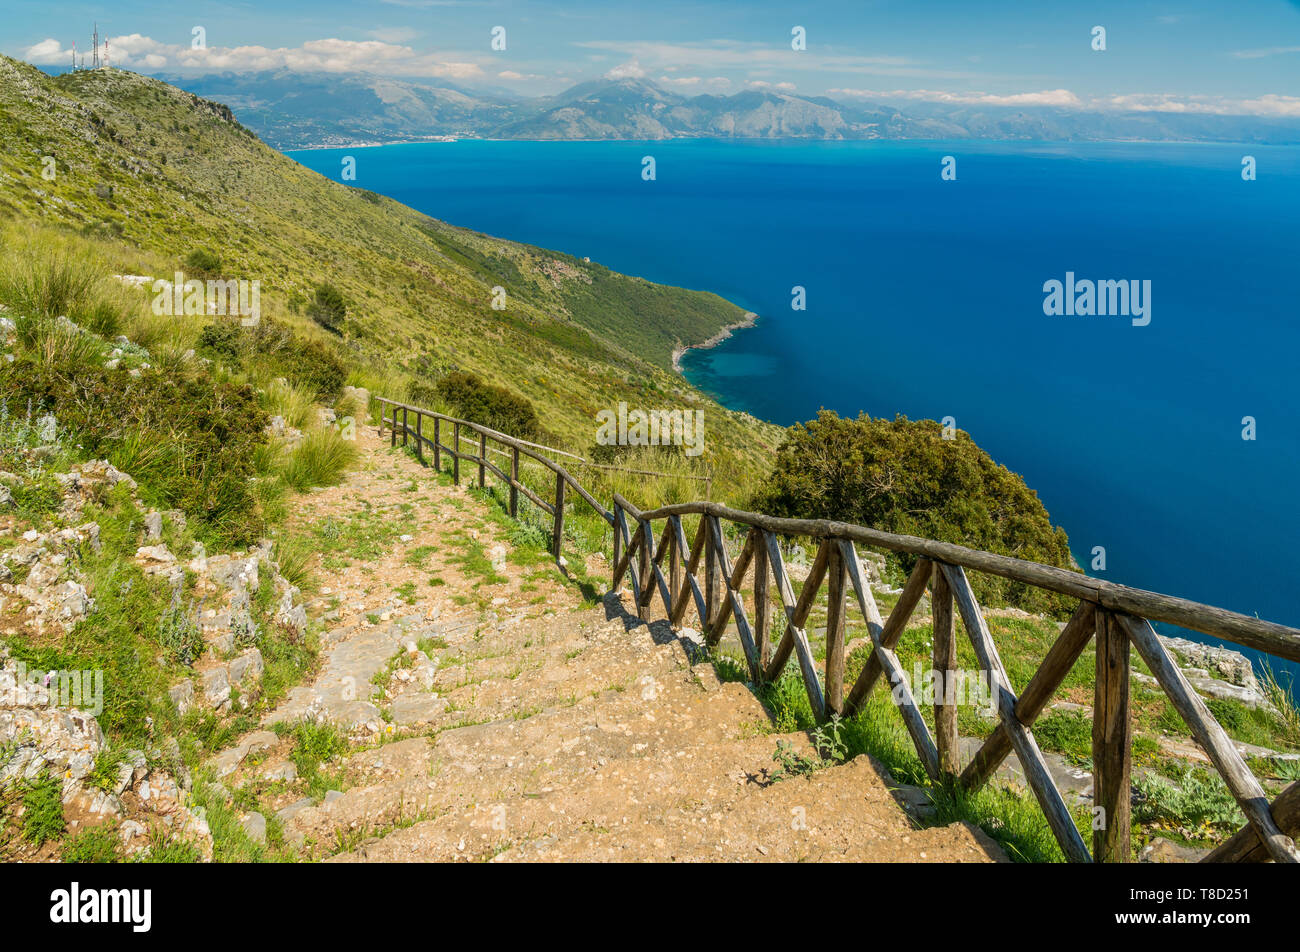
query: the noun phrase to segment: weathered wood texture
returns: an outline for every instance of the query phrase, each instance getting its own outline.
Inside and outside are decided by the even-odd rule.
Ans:
[[[1131,858],[1130,838],[1131,816],[1131,726],[1129,702],[1129,642],[1123,631],[1105,610],[1096,614],[1096,649],[1094,710],[1092,740],[1094,785],[1093,805],[1094,817],[1093,857],[1099,862],[1129,862]]]
[[[1273,859],[1281,863],[1299,863],[1300,855],[1293,841],[1281,832],[1271,814],[1265,793],[1224,731],[1210,713],[1205,703],[1191,687],[1180,669],[1175,665],[1156,635],[1149,622],[1126,615],[1116,615],[1113,620],[1118,622],[1166,693],[1196,740],[1205,751]]]
[[[935,735],[940,771],[945,776],[954,776],[960,770],[960,757],[956,707],[957,651],[956,630],[951,589],[942,570],[936,566],[933,572],[931,584],[931,607],[933,635],[933,667],[937,681],[934,707]]]
[[[815,716],[851,716],[860,711],[882,675],[925,770],[934,781],[951,779],[960,769],[957,711],[957,659],[957,618],[961,621],[994,694],[999,723],[959,777],[968,791],[983,785],[1012,751],[1067,860],[1129,861],[1131,734],[1129,651],[1136,648],[1236,798],[1249,823],[1207,857],[1207,861],[1300,861],[1292,835],[1300,830],[1300,783],[1291,785],[1273,804],[1156,636],[1149,620],[1168,622],[1291,660],[1300,660],[1300,631],[1206,605],[1093,579],[1078,573],[945,543],[831,521],[778,518],[736,510],[708,501],[641,510],[617,493],[609,510],[539,447],[465,420],[379,398],[380,431],[390,424],[390,446],[414,438],[416,454],[423,461],[425,444],[433,447],[435,468],[451,453],[453,480],[459,481],[461,458],[477,463],[481,487],[489,471],[509,487],[509,512],[517,516],[520,493],[552,517],[553,556],[561,557],[567,491],[572,490],[613,529],[612,591],[629,579],[638,613],[645,618],[657,592],[670,625],[680,626],[693,605],[708,643],[716,644],[733,620],[754,683],[780,679],[793,655]],[[1090,854],[1045,765],[1031,728],[1095,635],[1097,644],[1093,733],[1094,799],[1098,812]],[[1015,692],[968,580],[968,568],[1079,599],[1078,607],[1019,696]],[[928,586],[931,591],[935,695],[933,737],[894,650]],[[915,565],[888,619],[882,619],[856,548],[858,543],[916,558]],[[872,649],[857,680],[844,697],[849,601],[855,601],[870,635]],[[784,561],[781,537],[808,537],[817,543],[816,555],[797,597]],[[804,628],[821,592],[828,598],[824,681]],[[555,474],[553,503],[542,499],[520,479],[521,456],[539,463]],[[775,599],[785,619],[773,645],[771,607]],[[474,454],[461,451],[462,427],[479,436]],[[699,517],[693,541],[688,547],[683,517]],[[441,422],[453,424],[452,447],[441,444]],[[746,607],[742,590],[752,576],[753,612]],[[489,452],[510,459],[509,472],[490,461]],[[433,440],[424,437],[423,417],[433,419]],[[740,530],[730,543],[724,523]],[[734,564],[729,551],[739,544]],[[665,522],[656,540],[656,522]]]

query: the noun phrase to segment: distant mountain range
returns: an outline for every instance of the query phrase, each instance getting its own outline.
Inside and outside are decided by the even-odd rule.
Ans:
[[[1300,143],[1300,119],[1154,112],[1093,112],[1075,109],[990,107],[912,102],[906,112],[888,105],[754,90],[728,95],[679,95],[645,79],[604,79],[581,83],[557,95],[525,99],[494,92],[471,91],[451,84],[388,79],[369,75],[308,74],[284,70],[258,73],[163,77],[183,89],[230,106],[239,120],[276,148],[287,149],[453,137],[556,140],[660,139],[682,137],[852,139],[1176,140]]]

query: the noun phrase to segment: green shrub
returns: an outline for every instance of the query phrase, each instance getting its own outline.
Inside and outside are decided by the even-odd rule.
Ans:
[[[221,258],[209,248],[196,248],[190,252],[185,259],[185,267],[188,272],[203,277],[218,277],[221,272]]]
[[[319,325],[332,333],[341,335],[343,331],[343,324],[347,311],[347,303],[339,290],[327,282],[316,287],[315,293],[307,308],[307,314]]]
[[[236,320],[219,320],[206,326],[199,335],[197,350],[205,356],[221,361],[236,370],[245,371],[255,370],[287,378],[291,383],[308,390],[321,400],[329,401],[336,398],[347,378],[348,366],[331,346],[322,341],[306,338],[272,319],[263,317],[255,327],[244,327]]]
[[[68,838],[62,845],[61,858],[64,863],[113,863],[121,861],[120,840],[117,830],[112,825],[105,824],[85,829]]]
[[[140,863],[155,864],[190,864],[203,862],[203,856],[198,847],[173,833],[155,835],[148,851],[139,855],[136,861]]]
[[[1076,763],[1086,760],[1091,756],[1092,746],[1092,727],[1090,718],[1081,711],[1062,711],[1049,714],[1034,724],[1033,733],[1042,748],[1064,754]]]
[[[1245,819],[1237,802],[1219,777],[1202,769],[1187,767],[1171,782],[1155,776],[1140,776],[1133,782],[1137,792],[1133,817],[1140,822],[1158,822],[1178,824],[1186,828],[1200,827],[1223,831],[1235,830],[1244,825]]]
[[[47,774],[28,782],[23,794],[23,817],[22,834],[24,838],[38,847],[62,834],[65,828],[65,824],[62,806],[62,782],[56,777]]]
[[[36,520],[43,516],[58,512],[62,505],[62,490],[51,473],[39,473],[12,485],[11,492],[18,514],[25,519]]]
[[[106,458],[139,481],[144,499],[160,508],[181,509],[200,521],[212,535],[234,543],[252,542],[262,528],[251,486],[254,449],[265,441],[266,417],[249,386],[214,381],[197,367],[149,368],[134,378],[120,365],[116,370],[56,343],[69,334],[56,329],[36,334],[41,341],[55,341],[56,353],[43,346],[20,349],[14,364],[0,365],[0,398],[13,406],[33,405],[38,413],[53,412],[62,430],[75,432],[85,454]]]
[[[192,608],[186,609],[181,603],[179,589],[173,593],[172,601],[160,620],[158,626],[158,639],[169,660],[178,665],[191,666],[202,654],[205,644],[201,631],[192,618]]]
[[[285,483],[302,492],[310,488],[336,485],[357,457],[355,443],[344,439],[335,429],[323,428],[308,433],[299,444],[293,447],[288,453],[283,472]]]
[[[437,395],[460,417],[518,438],[539,439],[543,433],[536,411],[527,399],[499,386],[484,381],[470,373],[457,371],[448,374],[439,380],[436,387]]]
[[[1206,701],[1206,705],[1221,727],[1231,733],[1242,729],[1246,721],[1246,711],[1240,704],[1229,700],[1218,698],[1211,698]]]
[[[824,409],[815,420],[790,427],[770,475],[753,504],[758,510],[777,516],[840,520],[890,532],[934,539],[1064,568],[1074,568],[1064,531],[1051,525],[1046,509],[1019,476],[997,464],[962,431],[945,440],[940,425],[933,421],[910,421],[901,416],[891,420],[869,418],[843,419]],[[981,573],[972,577],[977,595],[988,602],[1017,605],[1030,610],[1063,613],[1071,607],[1067,598]],[[909,571],[917,560],[912,556],[895,556],[903,571]]]
[[[327,791],[334,779],[321,771],[322,764],[348,751],[349,745],[346,737],[339,728],[331,724],[319,724],[307,721],[301,721],[289,727],[281,727],[278,731],[289,734],[295,739],[295,745],[290,755],[300,778],[305,781],[309,795],[318,796]]]
[[[241,352],[241,336],[240,325],[234,321],[225,320],[215,322],[204,327],[198,338],[198,350],[208,356],[230,362],[238,360]]]

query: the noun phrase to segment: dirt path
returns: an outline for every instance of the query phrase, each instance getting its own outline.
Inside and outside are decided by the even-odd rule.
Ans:
[[[544,558],[509,545],[506,526],[479,500],[444,482],[368,430],[360,435],[361,464],[343,485],[311,494],[295,515],[296,528],[319,541],[322,587],[309,612],[327,622],[321,671],[312,684],[296,688],[266,722],[325,718],[349,730],[359,747],[343,763],[341,788],[318,801],[303,797],[301,781],[283,783],[276,799],[285,840],[308,855],[340,861],[517,860],[745,860],[990,861],[1004,858],[992,841],[966,825],[916,831],[870,757],[773,783],[773,753],[780,739],[807,753],[806,735],[774,735],[762,706],[744,685],[718,682],[710,664],[691,665],[687,645],[662,622],[643,624],[617,595],[593,605]],[[233,789],[252,777],[270,775],[286,742],[260,731],[261,757],[234,759],[224,782]]]

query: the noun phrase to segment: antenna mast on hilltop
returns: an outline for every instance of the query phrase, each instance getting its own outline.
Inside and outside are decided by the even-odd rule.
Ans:
[[[104,51],[102,64],[102,68],[106,70],[110,68],[109,49],[109,42],[106,36],[104,44]]]
[[[100,64],[99,57],[99,47],[98,40],[97,23],[95,23],[93,37],[92,69],[98,69]]]
[[[75,71],[77,70],[77,58],[76,45],[75,40],[72,46],[72,70]]]

